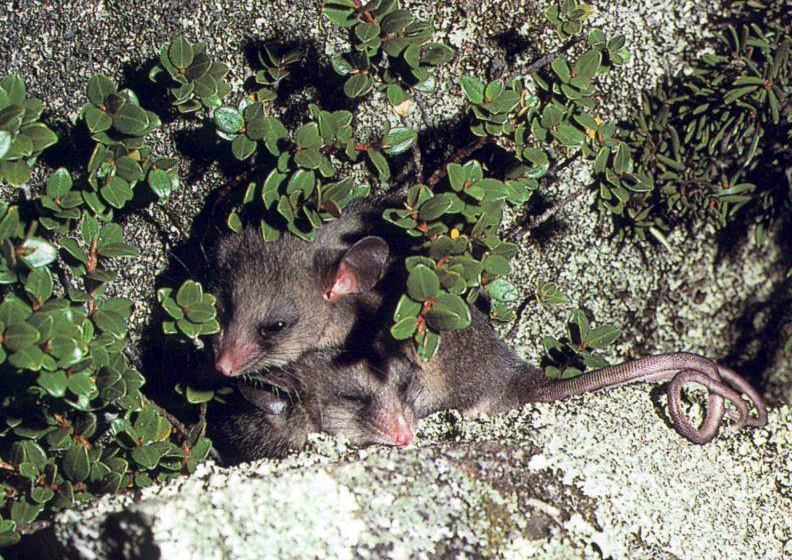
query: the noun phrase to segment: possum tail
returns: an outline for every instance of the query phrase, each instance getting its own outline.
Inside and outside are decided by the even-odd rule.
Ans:
[[[549,402],[593,391],[608,389],[630,383],[669,381],[667,392],[671,417],[675,427],[680,434],[695,444],[705,444],[717,436],[724,413],[735,420],[734,432],[745,426],[761,427],[765,425],[767,420],[766,406],[762,398],[745,379],[732,370],[696,354],[681,352],[647,357],[617,365],[607,367],[569,379],[547,379],[525,390],[522,396],[525,402]],[[687,382],[699,383],[709,390],[709,400],[705,418],[700,427],[694,426],[684,413],[681,404],[681,388]],[[724,399],[729,401],[737,410],[726,409]],[[749,402],[757,412],[756,416],[751,416],[748,407]]]

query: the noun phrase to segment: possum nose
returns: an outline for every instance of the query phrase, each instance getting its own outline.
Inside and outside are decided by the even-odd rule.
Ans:
[[[397,446],[405,446],[411,443],[414,437],[410,425],[401,413],[397,418],[394,433],[394,441]]]
[[[215,368],[218,373],[225,376],[233,376],[239,373],[240,368],[232,354],[225,352],[219,357],[215,363]]]

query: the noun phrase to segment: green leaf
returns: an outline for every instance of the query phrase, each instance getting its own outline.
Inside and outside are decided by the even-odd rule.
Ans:
[[[12,504],[10,512],[11,518],[19,527],[33,522],[39,515],[43,508],[42,504],[31,504],[25,499],[21,499]],[[13,541],[15,539],[11,538],[9,540]]]
[[[749,86],[744,86],[733,89],[726,94],[723,98],[723,102],[726,104],[730,103],[752,92],[757,90],[759,86],[755,85],[747,85]]]
[[[45,125],[41,123],[33,123],[23,128],[20,134],[24,134],[32,143],[34,154],[38,154],[50,146],[56,143],[58,139],[57,135]]]
[[[43,303],[51,297],[53,289],[53,280],[51,274],[47,268],[39,268],[31,270],[25,282],[25,290],[34,297],[39,304]]]
[[[585,133],[569,123],[561,123],[556,130],[552,130],[551,133],[555,138],[565,146],[576,147],[582,146],[585,142]]]
[[[453,58],[454,52],[451,48],[441,43],[433,42],[425,44],[422,49],[421,61],[422,63],[436,66],[448,62]]]
[[[203,298],[203,291],[202,287],[199,283],[192,280],[186,280],[179,289],[176,296],[176,300],[179,306],[183,308],[195,305],[201,302]]]
[[[134,192],[130,184],[119,176],[115,176],[106,184],[100,189],[101,195],[108,204],[114,208],[120,209],[133,198]]]
[[[241,131],[245,124],[243,114],[235,108],[223,106],[216,109],[213,114],[213,117],[218,126],[223,132],[230,133],[236,133]]]
[[[0,306],[0,321],[6,325],[9,325],[23,321],[29,317],[32,313],[32,309],[20,299],[14,295],[10,294],[5,296],[2,303]]]
[[[216,319],[209,320],[211,321],[204,322],[199,325],[199,335],[210,335],[218,333],[221,329],[219,321]]]
[[[343,27],[349,27],[353,25],[358,21],[355,15],[355,3],[351,0],[336,0],[336,1],[324,3],[322,10],[325,16],[329,18],[333,22]]]
[[[37,384],[44,389],[51,395],[55,397],[61,397],[65,394],[67,387],[67,378],[65,372],[61,370],[58,370],[54,372],[40,372],[37,379]]]
[[[487,291],[496,301],[507,302],[511,302],[517,300],[519,296],[517,289],[511,282],[503,278],[498,278],[487,285]]]
[[[564,56],[558,56],[552,61],[551,66],[552,70],[556,73],[563,83],[568,83],[571,77],[571,70],[567,58]]]
[[[20,187],[24,185],[30,178],[30,169],[24,161],[20,160],[14,160],[10,161],[0,161],[0,178],[4,179],[13,186]]]
[[[482,104],[484,101],[484,91],[485,87],[483,82],[477,78],[470,76],[464,76],[460,78],[460,84],[466,97],[471,103],[478,104]]]
[[[417,329],[417,317],[405,317],[396,323],[390,328],[390,332],[394,339],[399,340],[405,340],[411,338]]]
[[[97,251],[99,255],[106,257],[113,258],[135,257],[139,256],[139,252],[137,248],[125,243],[107,243],[99,246]]]
[[[110,367],[104,367],[99,372],[96,379],[96,384],[100,397],[104,400],[109,403],[115,402],[121,398],[126,394],[127,390],[126,384],[120,374]]]
[[[194,60],[195,52],[192,45],[182,36],[179,36],[171,43],[168,49],[168,57],[171,63],[179,70],[186,70]]]
[[[14,74],[12,74],[3,78],[0,82],[0,89],[5,92],[7,99],[7,103],[10,105],[22,105],[25,97],[25,88],[24,83],[20,77]]]
[[[306,199],[312,195],[314,191],[316,181],[314,171],[303,169],[299,169],[291,176],[287,184],[287,194],[289,194],[289,200],[293,201],[301,199]],[[298,198],[293,198],[298,193],[302,194]]]
[[[427,222],[435,220],[451,209],[454,204],[454,201],[449,194],[443,193],[434,196],[421,205],[419,212],[420,219]]]
[[[319,132],[319,126],[315,121],[301,126],[295,131],[295,141],[297,145],[304,149],[309,148],[317,148],[321,146],[321,138]]]
[[[123,134],[134,136],[139,136],[145,133],[149,125],[149,118],[147,112],[140,107],[126,102],[112,118],[114,128]]]
[[[99,309],[92,316],[94,322],[101,331],[117,337],[121,337],[126,334],[127,330],[126,320],[116,312]]]
[[[123,156],[116,160],[116,174],[130,184],[140,180],[144,175],[143,170],[138,162],[130,156]]]
[[[431,269],[425,265],[421,264],[413,268],[410,272],[407,282],[407,288],[409,296],[414,300],[421,302],[426,301],[437,296],[440,289],[440,283],[437,274]]]
[[[170,195],[178,186],[178,176],[174,173],[157,168],[158,169],[151,169],[149,172],[147,181],[149,186],[156,195],[161,199],[167,199]]]
[[[96,387],[94,382],[91,377],[91,372],[81,372],[74,374],[68,378],[67,385],[68,389],[77,396],[89,396],[96,392]]]
[[[342,76],[347,76],[353,69],[353,67],[347,59],[343,56],[335,56],[331,61],[332,66],[337,73]]]
[[[57,257],[57,250],[53,245],[39,238],[29,238],[21,245],[22,253],[20,257],[26,265],[32,268],[36,268],[46,266],[53,262]]]
[[[61,197],[68,193],[71,189],[73,184],[71,177],[67,169],[61,167],[54,172],[47,181],[46,190],[47,196],[52,198]]]
[[[87,90],[87,96],[90,102],[97,107],[104,104],[106,96],[117,91],[116,85],[105,76],[101,74],[98,74],[91,77],[88,83]]]
[[[431,360],[436,354],[439,348],[440,338],[439,334],[427,328],[421,335],[416,335],[415,339],[418,346],[418,354],[421,359],[425,361]]]
[[[355,73],[344,83],[343,90],[345,95],[350,98],[354,98],[361,97],[367,93],[373,85],[373,81],[369,75],[365,73]]]
[[[232,152],[236,159],[243,160],[247,158],[255,152],[257,144],[255,141],[251,140],[244,134],[239,134],[232,142],[231,146]]]
[[[62,463],[62,467],[65,477],[73,482],[81,482],[87,479],[90,471],[90,464],[87,449],[81,445],[74,445],[68,449],[63,458]]]
[[[25,370],[36,371],[40,370],[45,359],[45,355],[37,346],[28,346],[30,347],[23,348],[13,353],[7,359],[11,365],[21,370]]]
[[[408,94],[403,88],[396,84],[389,84],[386,90],[386,95],[388,99],[389,103],[395,107],[400,105],[409,98]]]
[[[188,402],[192,404],[199,404],[205,402],[209,402],[214,396],[214,391],[210,389],[206,390],[193,387],[194,386],[187,385],[185,392],[185,397]]]
[[[405,318],[412,317],[416,317],[420,312],[422,307],[421,303],[415,302],[406,295],[402,295],[398,303],[394,312],[394,321],[398,323]]]
[[[130,454],[131,458],[139,465],[145,469],[150,470],[155,468],[159,462],[161,454],[153,444],[149,444],[133,448]]]
[[[556,127],[561,123],[563,116],[561,109],[555,105],[549,104],[543,109],[541,123],[542,127],[549,129]]]
[[[589,320],[585,313],[581,309],[577,309],[572,312],[568,322],[569,331],[572,339],[575,344],[580,344],[588,337],[589,331]]]
[[[415,17],[409,12],[405,10],[394,10],[381,19],[381,24],[382,33],[386,35],[390,35],[398,33],[403,30],[415,20]]]
[[[96,108],[92,105],[89,105],[84,108],[83,115],[86,124],[91,132],[95,133],[108,130],[112,125],[112,119],[106,112]]]
[[[621,334],[620,328],[615,325],[607,325],[591,330],[583,340],[582,342],[588,346],[589,348],[596,349],[604,348],[614,342]]]
[[[297,152],[294,157],[294,162],[299,166],[308,169],[316,169],[320,167],[323,161],[323,157],[318,149],[305,149]]]
[[[390,178],[390,168],[386,159],[382,152],[372,148],[366,150],[367,156],[375,168],[381,180],[386,180]]]
[[[469,326],[471,321],[470,309],[465,301],[457,295],[446,293],[440,293],[435,302],[427,313],[426,318],[428,325],[434,329],[441,331],[455,330]]]
[[[578,83],[590,81],[600,66],[602,58],[601,52],[597,49],[590,49],[581,55],[575,63],[574,70],[575,78],[577,82],[573,81],[573,85],[578,86]]]
[[[191,306],[187,312],[187,318],[194,323],[203,323],[215,318],[216,312],[214,305],[210,303],[201,302]]]
[[[52,489],[43,487],[34,487],[31,491],[31,497],[33,501],[39,504],[43,504],[51,500],[54,496],[54,492]]]
[[[417,139],[417,132],[410,128],[404,127],[398,127],[391,130],[382,141],[383,151],[390,155],[396,155],[404,152],[411,148]]]
[[[507,275],[510,271],[509,263],[507,259],[502,256],[494,254],[489,254],[482,262],[483,269],[494,275],[500,276]]]
[[[10,351],[15,351],[27,348],[34,345],[39,341],[40,335],[38,330],[26,322],[18,322],[10,325],[6,328],[3,339],[3,343]]]
[[[5,130],[0,130],[0,160],[4,157],[11,147],[12,139],[11,133]]]

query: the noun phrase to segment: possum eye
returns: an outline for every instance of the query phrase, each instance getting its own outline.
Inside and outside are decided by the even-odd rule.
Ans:
[[[289,325],[284,321],[276,321],[278,322],[260,324],[259,329],[259,334],[264,337],[270,336],[281,332]]]
[[[369,400],[369,396],[359,393],[344,393],[336,395],[341,399],[344,400],[361,405],[366,404]]]

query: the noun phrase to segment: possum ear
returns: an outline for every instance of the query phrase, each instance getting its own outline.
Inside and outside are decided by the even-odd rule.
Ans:
[[[372,289],[384,272],[389,254],[389,248],[387,244],[382,238],[375,236],[367,236],[357,242],[347,251],[338,266],[332,286],[324,294],[324,298],[329,301],[336,301],[339,297],[349,294],[362,293]]]
[[[281,388],[274,386],[259,387],[245,383],[239,383],[238,388],[245,399],[264,412],[274,415],[280,415],[284,413],[289,403],[289,396],[285,394]]]

